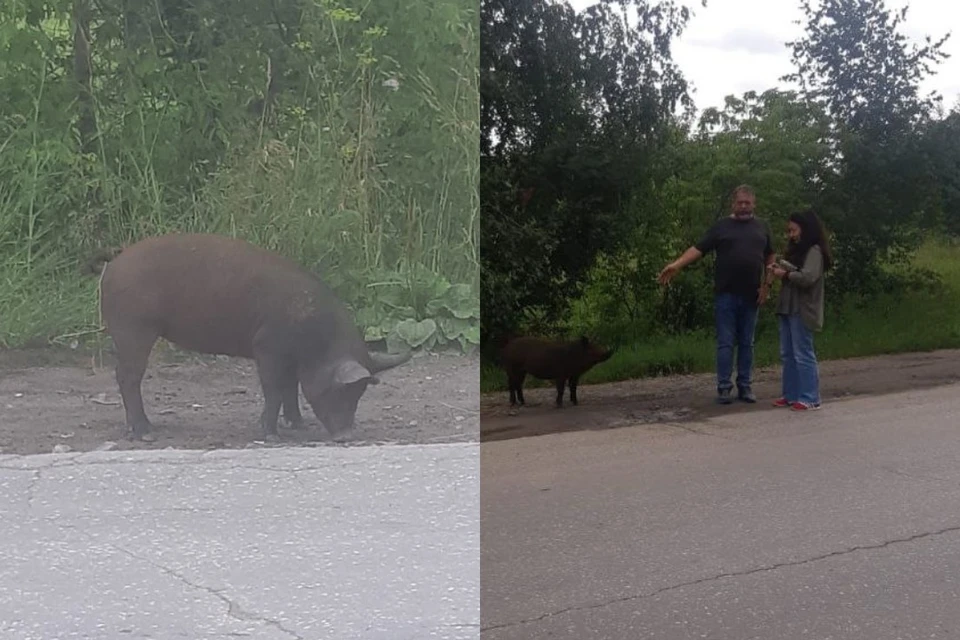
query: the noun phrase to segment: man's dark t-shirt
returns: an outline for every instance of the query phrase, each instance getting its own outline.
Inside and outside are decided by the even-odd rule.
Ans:
[[[730,217],[715,222],[695,246],[704,255],[713,250],[716,254],[715,277],[715,292],[736,294],[756,300],[759,288],[763,279],[767,256],[774,253],[769,228],[766,223],[756,218],[745,221],[740,221]]]

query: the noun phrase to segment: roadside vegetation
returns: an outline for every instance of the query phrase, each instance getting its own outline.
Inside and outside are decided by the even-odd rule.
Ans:
[[[354,310],[367,338],[393,347],[474,349],[479,343],[478,55],[477,4],[471,0],[360,3],[349,0],[295,0],[283,3],[213,0],[181,2],[31,0],[0,3],[0,347],[63,345],[77,347],[98,338],[96,278],[81,275],[82,264],[97,250],[172,231],[205,231],[239,236],[295,259],[320,274]]]
[[[823,332],[817,336],[818,358],[825,360],[960,347],[960,244],[933,238],[923,244],[914,257],[911,265],[931,271],[925,282],[920,280],[910,291],[882,293],[864,297],[850,296],[829,307]],[[618,350],[610,360],[588,371],[580,380],[584,385],[663,375],[713,372],[715,367],[715,342],[712,330],[707,329],[674,335],[632,336],[610,336],[607,343],[618,345]],[[755,362],[760,367],[779,364],[777,329],[771,303],[767,303],[758,322]],[[482,361],[481,392],[506,391],[506,376],[491,358]],[[552,384],[528,378],[525,387],[543,387]]]

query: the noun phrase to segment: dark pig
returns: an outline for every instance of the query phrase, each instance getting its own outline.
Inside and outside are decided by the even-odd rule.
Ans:
[[[352,428],[358,403],[368,386],[379,382],[375,374],[408,361],[410,354],[388,356],[369,353],[359,331],[346,308],[320,279],[293,261],[241,240],[209,234],[173,234],[145,239],[118,252],[104,252],[90,270],[101,271],[101,311],[106,330],[113,339],[117,356],[116,377],[126,413],[126,422],[134,438],[143,439],[151,427],[144,411],[141,386],[149,355],[157,339],[161,337],[185,350],[254,359],[264,396],[261,426],[265,438],[276,439],[279,409],[293,428],[302,428],[298,384],[317,417],[332,435]]]
[[[524,405],[522,386],[527,373],[539,379],[554,381],[557,389],[556,406],[562,407],[565,384],[569,381],[569,393],[571,404],[578,405],[576,390],[579,377],[594,366],[610,358],[613,353],[612,349],[606,350],[590,342],[586,336],[577,340],[565,342],[553,341],[535,337],[521,337],[510,340],[501,351],[500,361],[507,374],[510,394],[510,403]]]

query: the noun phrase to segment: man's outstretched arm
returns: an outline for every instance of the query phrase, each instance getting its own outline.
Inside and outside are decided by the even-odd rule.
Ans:
[[[674,261],[670,263],[662,270],[658,276],[658,281],[662,284],[666,284],[683,268],[701,258],[703,254],[696,246],[691,246],[678,258]]]

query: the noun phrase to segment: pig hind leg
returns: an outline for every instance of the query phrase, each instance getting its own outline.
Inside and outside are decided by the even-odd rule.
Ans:
[[[566,378],[560,378],[555,381],[557,394],[556,399],[556,405],[558,408],[563,406],[563,397],[564,391],[566,384]]]
[[[255,360],[264,398],[264,405],[261,417],[261,426],[264,437],[272,440],[278,438],[277,426],[281,407],[283,403],[284,396],[289,394],[290,385],[286,384],[290,363],[280,356],[271,352],[255,348]]]
[[[284,372],[282,382],[282,400],[283,416],[288,425],[293,429],[298,430],[303,428],[303,420],[299,403],[299,382],[295,366],[289,366]]]
[[[526,372],[522,370],[512,370],[508,372],[508,383],[510,394],[510,405],[520,404],[521,406],[525,404],[523,394],[523,384],[526,376]]]
[[[115,329],[111,333],[116,352],[117,361],[115,372],[125,411],[127,424],[134,439],[143,439],[152,427],[145,413],[141,387],[150,352],[160,333],[144,324],[138,326],[126,326],[121,329]]]

